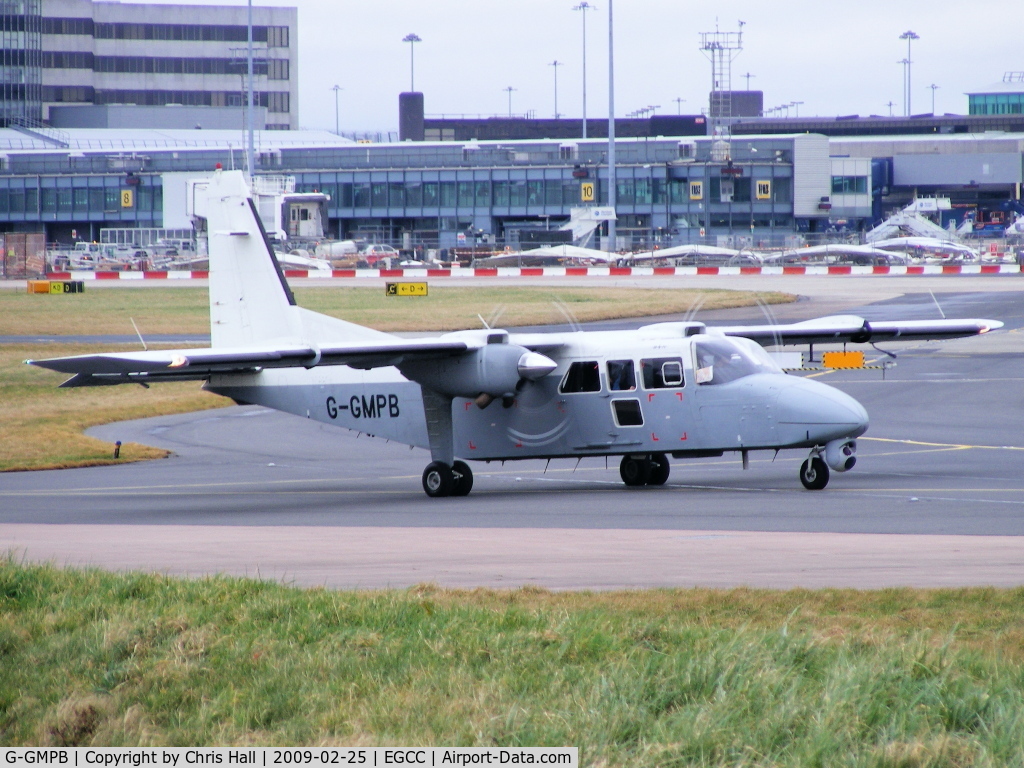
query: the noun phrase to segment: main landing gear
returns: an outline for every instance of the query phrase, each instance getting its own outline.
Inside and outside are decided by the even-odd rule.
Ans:
[[[663,485],[668,479],[670,472],[670,466],[667,456],[663,453],[655,453],[653,454],[632,454],[623,456],[620,465],[620,475],[624,483],[628,486]]]
[[[457,496],[465,496],[469,494],[473,485],[473,475],[469,466],[464,461],[456,460],[450,466],[444,462],[436,461],[429,464],[425,469],[422,476],[422,482],[424,490],[429,497]]]

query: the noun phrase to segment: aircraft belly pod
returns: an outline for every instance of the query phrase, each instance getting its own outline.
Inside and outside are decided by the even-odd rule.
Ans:
[[[255,404],[429,450],[432,457],[422,476],[423,488],[429,496],[466,495],[474,480],[467,460],[605,456],[620,456],[620,476],[628,486],[665,484],[669,476],[670,459],[742,453],[745,466],[749,450],[809,449],[799,477],[807,489],[824,489],[831,471],[846,472],[856,464],[856,440],[868,427],[868,414],[856,400],[826,384],[784,374],[759,345],[838,342],[851,343],[971,336],[1002,326],[994,320],[868,321],[854,316],[835,316],[786,325],[709,328],[700,323],[658,323],[632,331],[513,334],[501,329],[466,330],[427,338],[407,339],[306,310],[296,303],[257,214],[241,172],[217,171],[208,186],[211,348],[84,355],[27,362],[71,374],[64,387],[193,380],[240,403]]]

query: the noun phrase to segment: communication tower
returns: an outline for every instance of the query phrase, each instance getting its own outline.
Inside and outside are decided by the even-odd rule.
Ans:
[[[742,29],[746,22],[738,21],[738,32],[721,32],[716,25],[716,31],[701,33],[701,50],[712,63],[712,85],[709,104],[709,121],[713,136],[728,143],[731,131],[732,109],[731,64],[742,50]]]

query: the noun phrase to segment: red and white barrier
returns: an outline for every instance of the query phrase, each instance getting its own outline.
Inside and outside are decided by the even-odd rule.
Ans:
[[[669,267],[527,267],[459,268],[339,269],[331,271],[309,270],[285,270],[286,277],[322,279],[341,278],[409,278],[416,279],[450,277],[455,278],[496,277],[592,277],[787,275],[876,276],[937,275],[1022,274],[1024,266],[1015,264],[975,264],[970,265],[828,266],[691,266]],[[46,279],[55,280],[127,280],[160,279],[207,279],[208,271],[71,271],[47,273]]]

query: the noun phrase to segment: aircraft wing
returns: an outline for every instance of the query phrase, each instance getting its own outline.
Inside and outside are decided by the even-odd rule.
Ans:
[[[849,342],[857,343],[949,339],[978,335],[1003,327],[1003,322],[986,319],[958,319],[891,321],[869,321],[861,317],[852,315],[835,315],[791,324],[777,325],[710,327],[707,332],[748,338],[765,346]]]
[[[255,372],[265,368],[310,367],[321,365],[347,365],[357,368],[371,368],[389,366],[411,358],[427,359],[462,354],[472,346],[464,340],[414,339],[397,339],[393,341],[326,345],[319,347],[306,345],[253,348],[211,348],[156,350],[121,353],[96,354],[26,361],[30,364],[74,375],[60,387],[98,386],[156,381],[203,380],[214,374]]]

